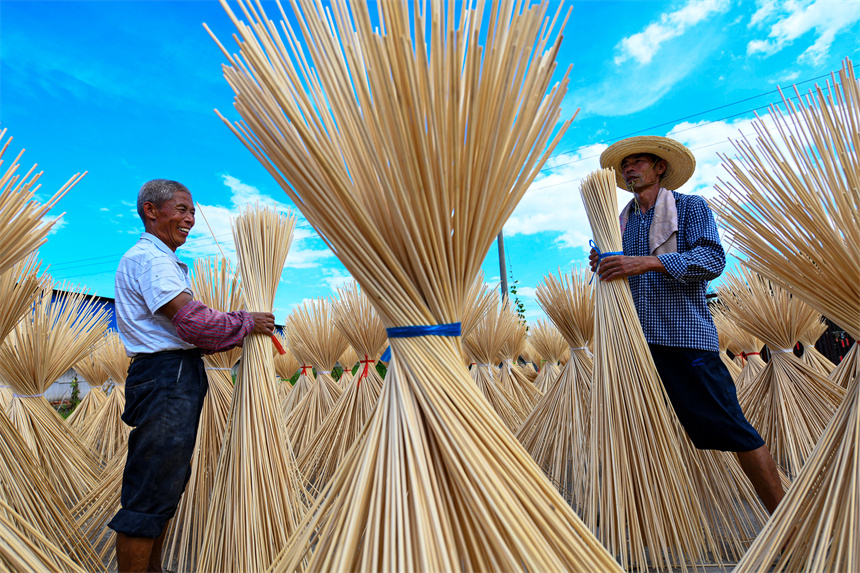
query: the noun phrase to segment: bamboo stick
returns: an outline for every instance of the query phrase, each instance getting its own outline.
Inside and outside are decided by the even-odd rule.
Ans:
[[[558,363],[564,352],[570,348],[561,333],[548,321],[539,320],[531,327],[530,340],[535,352],[540,356],[541,367],[533,383],[544,395],[548,389],[557,379],[560,373]]]
[[[0,570],[20,573],[41,573],[45,572],[56,573],[82,573],[86,570],[63,554],[63,550],[30,524],[9,506],[0,499],[0,537],[3,541],[0,545]]]
[[[830,375],[829,379],[837,385],[847,389],[849,384],[860,372],[860,345],[856,341],[839,364]]]
[[[513,394],[527,416],[543,395],[526,376],[517,361],[525,346],[527,339],[527,325],[512,308],[509,299],[505,299],[500,316],[500,321],[508,323],[507,330],[508,335],[501,340],[501,346],[498,359],[503,363],[499,373],[499,385],[506,390]]]
[[[825,357],[816,349],[815,344],[827,329],[828,325],[821,316],[819,321],[815,322],[805,331],[800,335],[799,342],[803,348],[803,353],[800,359],[812,368],[827,376],[835,369],[836,365]]]

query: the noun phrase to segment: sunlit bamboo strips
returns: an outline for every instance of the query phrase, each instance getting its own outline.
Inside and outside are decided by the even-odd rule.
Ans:
[[[524,376],[534,384],[539,372],[535,365],[540,363],[540,358],[537,357],[529,336],[526,340],[526,342],[521,352],[521,356],[526,364],[520,368]]]
[[[288,47],[249,10],[265,43],[254,43],[250,30],[236,20],[242,39],[242,63],[225,70],[237,94],[237,107],[250,125],[245,141],[330,245],[373,302],[386,328],[461,322],[465,296],[493,240],[570,123],[559,124],[560,106],[569,79],[550,89],[559,44],[545,4],[529,7],[505,3],[483,14],[482,7],[428,4],[425,12],[410,13],[409,3],[383,2],[372,19],[366,3],[337,0],[329,10],[331,20],[309,0],[293,3],[310,53],[307,68],[285,20]],[[279,565],[293,571],[314,545],[309,571],[375,570],[617,570],[617,565],[594,539],[479,394],[460,363],[460,342],[449,337],[390,338],[397,383],[385,383],[380,403],[363,436],[333,477],[320,506],[310,515]],[[244,70],[260,74],[261,85],[254,84]],[[304,81],[312,65],[315,80]]]
[[[121,417],[125,408],[125,383],[130,361],[125,348],[118,334],[114,332],[107,335],[98,347],[96,352],[99,360],[105,368],[114,384],[106,400],[99,409],[80,429],[81,440],[98,454],[102,462],[107,462],[119,451],[127,449],[128,439],[131,428],[122,421]]]
[[[721,305],[711,304],[710,309],[713,320],[718,333],[718,339],[720,358],[723,363],[731,375],[733,381],[737,382],[743,368],[727,355],[727,351],[731,345],[737,350],[737,345],[732,338],[732,336],[737,328],[732,322]]]
[[[814,369],[827,376],[835,369],[836,365],[819,352],[815,346],[817,341],[828,328],[826,321],[821,318],[800,335],[799,341],[803,348],[802,361]]]
[[[58,218],[51,220],[44,217],[50,210],[86,173],[75,175],[43,205],[33,200],[41,186],[38,182],[43,172],[34,173],[36,164],[24,175],[17,173],[20,166],[18,162],[23,154],[23,148],[0,176],[0,273],[4,273],[14,265],[26,257],[46,241],[47,236]],[[0,149],[0,159],[5,154],[12,139],[8,137]],[[0,131],[0,142],[6,134],[6,128]]]
[[[93,415],[106,400],[107,396],[102,388],[110,377],[97,355],[98,342],[87,356],[74,365],[75,370],[90,386],[89,392],[66,420],[71,426],[80,429],[88,418]]]
[[[679,562],[683,566],[690,562],[702,561],[713,545],[699,501],[692,496],[693,484],[685,466],[675,425],[676,419],[643,335],[627,281],[597,281],[595,285],[595,347],[587,489],[588,496],[585,502],[585,520],[605,545],[625,566],[642,570],[649,566],[666,569]],[[615,175],[611,168],[588,174],[580,189],[596,244],[602,252],[621,251],[622,243],[616,212],[617,206]]]
[[[502,361],[502,366],[499,372],[499,384],[514,395],[526,414],[530,412],[543,395],[524,374],[517,361],[523,350],[527,339],[526,334],[527,325],[512,308],[507,297],[500,316],[500,321],[508,321],[510,325],[507,336],[501,341],[499,357]]]
[[[60,552],[68,555],[80,565],[90,570],[102,570],[101,564],[95,554],[91,545],[78,529],[69,511],[38,465],[27,446],[13,427],[4,412],[0,410],[0,501],[8,505],[16,511],[37,530],[60,548]]]
[[[563,336],[550,321],[538,320],[530,329],[530,341],[535,351],[541,358],[541,365],[540,370],[533,383],[541,392],[545,394],[550,385],[555,382],[560,372],[558,364],[561,357],[569,347]]]
[[[28,314],[17,325],[0,347],[0,374],[11,386],[15,394],[9,408],[9,418],[35,456],[50,481],[67,505],[71,506],[97,482],[98,462],[94,453],[82,442],[77,432],[66,423],[44,397],[44,393],[60,375],[85,356],[92,345],[101,339],[107,326],[108,309],[89,298],[86,292],[71,292],[68,285],[62,284],[52,302],[52,288],[44,289]]]
[[[48,287],[50,279],[46,274],[38,275],[41,264],[34,256],[30,256],[0,274],[0,326],[0,343],[2,343],[43,289]]]
[[[476,363],[469,371],[476,385],[493,409],[500,417],[509,430],[516,431],[527,414],[524,407],[517,401],[515,396],[504,389],[497,382],[499,371],[497,359],[502,340],[508,335],[505,330],[510,327],[510,323],[499,320],[500,310],[497,301],[467,337],[462,337],[462,344],[468,355]]]
[[[375,365],[387,339],[385,328],[367,296],[360,292],[356,284],[339,290],[339,299],[334,306],[334,321],[348,342],[362,355],[360,366],[347,385],[345,390],[326,418],[307,448],[303,449],[297,459],[304,476],[318,488],[327,483],[340,463],[361,432],[377,404],[383,382],[376,369]]]
[[[818,319],[819,313],[777,285],[744,267],[740,267],[736,274],[727,274],[718,290],[720,298],[740,326],[765,341],[771,350],[770,361],[737,395],[747,420],[759,431],[774,458],[790,477],[797,474],[822,432],[844,397],[844,390],[796,358],[791,350],[801,334]]]
[[[241,346],[224,351],[203,356],[209,387],[202,409],[189,479],[165,540],[164,563],[165,569],[188,571],[195,569],[203,537],[210,495],[213,488],[218,459],[230,409],[233,388],[232,381],[232,368],[241,357]],[[243,308],[241,282],[227,259],[213,257],[194,260],[192,282],[196,299],[210,308],[224,312],[234,312]]]
[[[283,426],[283,419],[276,400],[275,376],[270,336],[252,334],[244,339],[240,370],[234,387],[230,414],[217,467],[198,565],[199,571],[261,571],[269,567],[304,514],[305,503],[303,487]],[[292,240],[295,218],[292,214],[282,215],[266,207],[249,207],[232,223],[242,283],[245,310],[271,312],[286,257]]]
[[[6,504],[0,500],[0,561],[0,570],[5,572],[26,573],[82,573],[86,570],[64,554],[63,550],[34,527],[23,517]]]
[[[331,371],[347,345],[347,340],[336,326],[331,302],[326,299],[315,299],[297,307],[289,317],[287,326],[294,337],[293,344],[301,348],[304,355],[310,358],[317,371],[316,383],[311,386],[305,397],[293,407],[286,418],[286,428],[294,453],[298,456],[310,443],[326,417],[344,391],[331,376]]]
[[[753,123],[757,137],[734,142],[741,159],[723,159],[732,179],[719,186],[718,209],[734,232],[737,247],[747,258],[747,264],[843,327],[856,339],[860,338],[860,190],[857,127],[860,123],[860,92],[852,62],[846,58],[837,83],[825,91],[820,88],[798,101],[784,100],[787,114],[774,107],[770,114],[777,128],[768,132],[760,120]],[[860,540],[857,533],[860,498],[857,484],[860,479],[860,380],[856,376],[848,387],[846,397],[828,425],[806,463],[768,523],[735,569],[741,573],[770,570],[837,571],[856,570],[860,564]]]
[[[593,335],[594,321],[594,303],[588,277],[578,268],[569,275],[546,276],[536,292],[539,305],[556,326],[571,350],[571,357],[518,431],[517,438],[558,487],[565,499],[581,513],[585,494],[586,449],[590,418],[589,407],[594,364],[584,348]]]
[[[841,387],[847,388],[850,383],[860,372],[860,343],[854,342],[849,351],[843,358],[840,363],[829,376],[830,380]]]

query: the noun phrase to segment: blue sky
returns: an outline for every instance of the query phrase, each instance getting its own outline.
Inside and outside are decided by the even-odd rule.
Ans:
[[[205,21],[231,50],[233,26],[216,1],[0,1],[0,11],[0,125],[14,138],[8,156],[24,148],[23,166],[40,165],[44,198],[80,170],[89,172],[51,214],[66,213],[40,253],[56,279],[83,284],[103,296],[113,296],[113,274],[121,256],[143,231],[133,203],[141,183],[152,178],[173,178],[188,185],[225,251],[233,252],[229,220],[246,202],[273,202],[288,208],[290,200],[214,114],[215,107],[233,119],[232,92],[221,74],[222,54],[201,25]],[[571,87],[563,106],[567,115],[582,109],[568,133],[505,227],[508,262],[531,320],[544,316],[534,300],[534,288],[544,275],[584,261],[590,231],[578,193],[579,179],[599,166],[597,157],[607,144],[631,134],[670,135],[690,147],[698,159],[697,173],[681,191],[713,196],[713,185],[722,173],[718,153],[732,153],[728,138],[751,132],[752,113],[780,100],[775,88],[797,82],[802,92],[814,84],[810,81],[839,68],[843,56],[859,61],[860,1],[618,1],[575,1],[559,58],[560,69],[572,64]],[[350,277],[301,216],[276,302],[277,322],[304,299],[327,295]],[[219,252],[202,216],[179,255],[186,261]],[[488,281],[498,281],[499,269],[495,246],[483,266]]]

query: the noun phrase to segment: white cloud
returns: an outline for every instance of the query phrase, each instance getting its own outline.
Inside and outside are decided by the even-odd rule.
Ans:
[[[66,218],[60,215],[54,217],[44,216],[43,220],[53,223],[48,233],[48,236],[53,235],[57,233],[63,228],[67,226],[68,222]]]
[[[236,263],[236,254],[231,229],[231,222],[246,206],[256,204],[272,206],[282,212],[289,210],[291,205],[277,200],[263,193],[257,188],[247,184],[232,176],[226,174],[222,176],[224,183],[231,191],[230,206],[198,204],[197,220],[187,242],[182,249],[182,253],[185,257],[194,258],[223,254]],[[313,248],[312,244],[317,236],[312,227],[296,209],[292,208],[297,220],[292,243],[285,266],[293,268],[311,268],[319,266],[324,260],[334,256],[328,248]]]
[[[726,11],[729,6],[728,0],[690,0],[681,8],[673,12],[662,14],[658,21],[651,23],[642,31],[622,39],[615,48],[619,53],[614,60],[618,66],[630,59],[634,59],[640,64],[647,64],[651,62],[654,56],[660,49],[662,44],[685,33],[690,28],[714,15]]]
[[[336,293],[337,289],[345,287],[352,283],[354,279],[349,273],[339,269],[324,268],[322,271],[323,275],[321,278],[321,283],[327,285],[332,292]]]
[[[101,210],[99,211],[105,212],[109,212],[110,210],[109,208],[103,207],[99,209]]]
[[[505,225],[504,229],[506,234],[515,235],[531,235],[541,232],[554,232],[559,233],[555,243],[567,247],[586,247],[591,234],[586,214],[579,195],[579,185],[582,178],[599,167],[599,155],[607,147],[601,143],[580,148],[577,152],[555,156],[547,171],[533,183]]]
[[[759,26],[768,25],[770,29],[766,39],[758,39],[750,41],[747,46],[747,55],[761,54],[768,57],[789,46],[796,40],[811,32],[815,33],[815,40],[798,58],[798,63],[816,66],[822,64],[836,36],[844,31],[856,30],[856,26],[860,19],[860,2],[835,2],[823,0],[788,0],[781,3],[763,2],[752,18],[751,25]]]

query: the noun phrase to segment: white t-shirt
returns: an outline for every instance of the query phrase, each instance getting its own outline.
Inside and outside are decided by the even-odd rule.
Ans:
[[[160,239],[149,233],[143,233],[138,241],[121,259],[115,278],[115,293],[117,326],[128,356],[162,351],[195,348],[179,337],[170,319],[157,311],[168,302],[183,292],[193,295],[188,266],[179,259]]]

